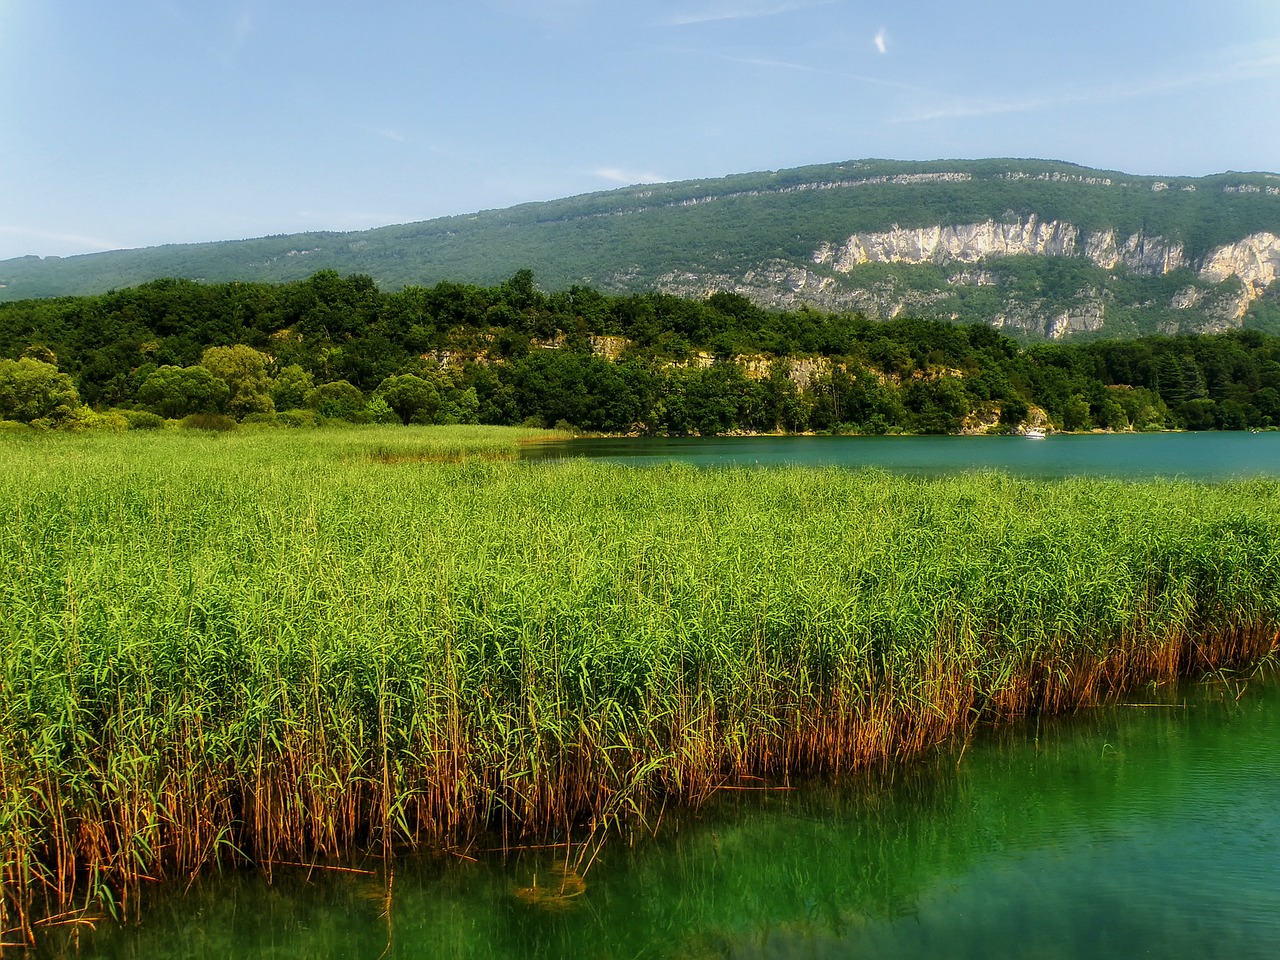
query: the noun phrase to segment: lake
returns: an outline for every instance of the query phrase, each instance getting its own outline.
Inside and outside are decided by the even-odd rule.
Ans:
[[[1273,958],[1280,953],[1280,685],[1274,673],[1251,681],[1141,689],[1117,706],[1088,710],[1057,721],[1016,725],[892,772],[863,773],[793,790],[724,793],[699,815],[667,816],[657,837],[613,838],[586,869],[572,869],[594,851],[530,851],[508,859],[480,851],[402,864],[390,885],[381,878],[282,867],[271,884],[250,872],[201,877],[191,888],[152,892],[141,925],[82,934],[78,956],[113,958],[548,958],[992,958]],[[72,956],[70,943],[47,943],[42,956]]]
[[[1205,432],[1197,433],[1053,435],[1044,440],[1005,436],[955,437],[951,436],[873,437],[786,436],[687,438],[596,438],[526,445],[521,456],[531,459],[586,457],[637,465],[681,461],[703,466],[794,465],[884,469],[891,472],[926,476],[989,469],[1030,477],[1051,478],[1086,475],[1136,479],[1172,477],[1211,482],[1261,476],[1280,477],[1280,432]]]

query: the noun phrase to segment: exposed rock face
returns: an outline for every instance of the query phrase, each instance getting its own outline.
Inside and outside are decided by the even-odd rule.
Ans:
[[[609,335],[593,335],[588,337],[593,355],[604,357],[609,360],[616,361],[621,355],[630,342],[626,338]]]
[[[1171,299],[1170,306],[1176,310],[1196,311],[1196,316],[1186,323],[1172,320],[1161,325],[1161,332],[1171,334],[1182,332],[1193,333],[1218,333],[1239,328],[1251,303],[1258,294],[1254,287],[1235,278],[1229,277],[1210,286],[1191,285],[1181,290]]]
[[[777,369],[801,390],[808,390],[818,377],[828,376],[834,367],[830,357],[815,357],[776,359],[761,355],[741,355],[734,358],[734,362],[743,369],[744,374],[750,379],[759,381],[772,377]]]
[[[986,257],[1026,254],[1036,255],[1067,256],[1075,254],[1079,236],[1078,228],[1059,221],[1041,221],[1033,215],[1026,219],[1004,224],[990,219],[982,223],[953,226],[936,226],[911,229],[895,228],[887,232],[854,234],[838,248],[825,244],[814,253],[813,260],[816,264],[831,265],[835,271],[847,273],[863,263],[975,263]]]
[[[1007,310],[993,318],[992,325],[998,329],[1034,334],[1056,340],[1079,333],[1094,332],[1102,328],[1105,320],[1105,310],[1103,298],[1097,290],[1087,289],[1077,292],[1073,303],[1065,309],[1048,310],[1043,301],[1022,302],[1010,301]]]
[[[1203,279],[1219,282],[1233,276],[1241,278],[1248,296],[1245,307],[1275,281],[1280,273],[1280,237],[1270,232],[1260,232],[1247,237],[1236,243],[1224,245],[1211,252],[1202,265],[1200,275]]]
[[[727,274],[692,271],[672,271],[656,278],[655,285],[660,292],[687,297],[706,297],[718,291],[734,292],[766,307],[790,309],[803,305],[816,306],[826,309],[862,309],[848,290],[841,289],[833,278],[825,277],[784,261],[771,260],[736,277]]]
[[[1018,256],[1075,256],[1079,254],[1080,229],[1062,220],[1040,220],[1034,216],[1008,224],[995,221],[949,227],[896,228],[883,233],[856,233],[838,247],[825,243],[812,253],[815,264],[830,266],[839,273],[848,273],[861,264],[973,264],[987,257]],[[1106,271],[1122,266],[1138,274],[1157,276],[1190,266],[1181,244],[1139,233],[1117,242],[1115,230],[1101,230],[1084,241],[1084,255]]]
[[[775,257],[736,275],[693,268],[656,277],[658,289],[683,296],[705,296],[717,290],[737,292],[766,307],[793,309],[806,305],[832,310],[855,310],[874,320],[907,315],[959,319],[965,315],[965,288],[1004,287],[1009,282],[991,261],[1008,256],[1081,257],[1108,271],[1122,269],[1139,276],[1161,276],[1198,269],[1198,277],[1163,303],[1153,300],[1123,305],[1129,310],[1147,311],[1165,332],[1218,332],[1240,328],[1252,302],[1280,277],[1280,235],[1263,231],[1213,250],[1198,264],[1189,258],[1182,244],[1142,231],[1125,237],[1108,228],[1084,236],[1073,223],[1029,217],[1013,220],[856,233],[840,244],[823,244],[810,256],[811,266]],[[1054,339],[1102,330],[1114,298],[1110,290],[1086,288],[1065,299],[1044,299],[1010,286],[1001,291],[1002,307],[988,321],[997,328]],[[941,287],[913,284],[896,275],[857,277],[860,264],[959,264]],[[1159,316],[1160,310],[1172,310],[1183,316]]]
[[[1192,285],[1178,292],[1172,299],[1170,304],[1171,308],[1182,310],[1195,308],[1203,301],[1205,294],[1205,289]]]
[[[971,270],[965,269],[948,277],[948,283],[954,286],[999,286],[1001,282],[999,276],[989,270]]]
[[[1170,242],[1159,236],[1148,237],[1142,232],[1129,236],[1122,244],[1117,242],[1114,230],[1110,229],[1093,233],[1087,240],[1085,250],[1086,257],[1102,268],[1110,270],[1122,265],[1134,273],[1145,275],[1163,275],[1188,266],[1182,245]]]
[[[1080,230],[1071,223],[1056,220],[1042,221],[1033,215],[1013,222],[987,221],[975,224],[908,229],[898,228],[885,232],[854,234],[839,246],[824,243],[811,256],[815,264],[831,266],[836,272],[848,273],[863,263],[976,263],[985,258],[1021,255],[1070,256],[1079,255]],[[1107,270],[1122,266],[1141,275],[1162,275],[1189,266],[1182,244],[1140,232],[1120,241],[1112,229],[1092,233],[1085,242],[1083,253],[1088,259]]]

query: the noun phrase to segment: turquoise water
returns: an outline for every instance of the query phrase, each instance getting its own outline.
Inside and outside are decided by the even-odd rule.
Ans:
[[[1131,479],[1170,477],[1215,481],[1261,476],[1280,477],[1280,432],[1208,432],[1122,435],[1054,435],[1042,441],[1016,437],[758,437],[585,439],[527,446],[522,455],[528,458],[592,457],[639,465],[679,460],[705,466],[744,465],[795,465],[873,468],[915,475],[936,475],[981,469],[995,469],[1029,477],[1106,476]]]
[[[725,793],[699,816],[666,817],[657,837],[612,838],[590,864],[593,848],[526,852],[506,859],[480,850],[401,866],[393,878],[279,869],[272,884],[251,874],[201,878],[191,889],[152,893],[141,925],[82,934],[78,956],[121,958],[788,958],[992,958],[1275,958],[1280,954],[1280,685],[1271,680],[1137,691],[1124,706],[1091,710],[1060,721],[1015,727],[893,773],[861,774],[799,789]],[[518,891],[537,887],[576,895],[531,902]],[[70,945],[49,942],[42,954],[72,956]]]

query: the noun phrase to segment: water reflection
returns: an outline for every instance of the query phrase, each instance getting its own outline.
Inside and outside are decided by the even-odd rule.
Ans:
[[[1063,721],[1017,728],[909,768],[795,790],[727,793],[700,816],[666,827],[658,840],[608,843],[587,870],[582,848],[527,851],[510,859],[449,857],[400,867],[394,878],[285,870],[270,885],[251,875],[204,879],[184,895],[176,891],[154,898],[140,926],[86,937],[82,955],[122,958],[252,958],[441,957],[476,958],[929,957],[1272,957],[1280,954],[1280,772],[1280,683],[1255,681],[1240,701],[1230,685],[1142,691],[1133,699],[1147,705],[1090,711]],[[561,902],[526,895],[586,874],[583,887]]]
[[[704,466],[831,466],[884,469],[891,472],[925,476],[947,475],[970,470],[993,469],[1027,477],[1052,478],[1099,476],[1133,479],[1172,477],[1208,481],[1280,476],[1280,433],[1207,432],[1133,435],[1055,435],[1042,442],[1018,437],[743,437],[688,438],[605,438],[528,445],[521,453],[525,459],[590,458],[641,466],[679,461]]]

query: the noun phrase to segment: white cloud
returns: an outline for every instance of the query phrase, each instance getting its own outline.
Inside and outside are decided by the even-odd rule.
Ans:
[[[120,249],[123,245],[107,240],[78,234],[60,233],[37,230],[9,224],[0,224],[0,234],[25,240],[30,240],[59,245],[59,249],[67,251],[66,255],[73,253]]]
[[[887,39],[885,30],[882,28],[876,34],[873,41],[876,48],[881,55],[887,53]]]
[[[1177,73],[1134,80],[1116,79],[1108,83],[1079,89],[1052,89],[1020,98],[1003,98],[956,100],[944,105],[925,109],[896,118],[894,122],[918,122],[1031,112],[1062,106],[1082,104],[1103,104],[1249,81],[1280,76],[1280,53],[1265,44],[1252,47],[1218,51],[1212,61],[1196,69],[1187,69]]]
[[[665,182],[666,178],[650,172],[636,172],[614,167],[604,167],[592,171],[593,175],[606,180],[623,185],[642,184],[649,184]]]
[[[681,26],[722,21],[752,19],[775,16],[813,7],[830,5],[836,0],[723,0],[713,6],[698,11],[675,15],[663,21],[664,25],[673,26]]]
[[[233,28],[233,38],[235,46],[240,46],[249,38],[253,31],[253,19],[251,15],[248,11],[242,11],[235,21]]]
[[[932,96],[934,92],[925,88],[903,82],[861,74],[857,74],[817,67],[807,64],[775,59],[734,56],[716,51],[672,47],[667,49],[672,53],[721,60],[727,62],[756,67],[787,70],[824,76],[843,81],[863,83],[910,91]]]

